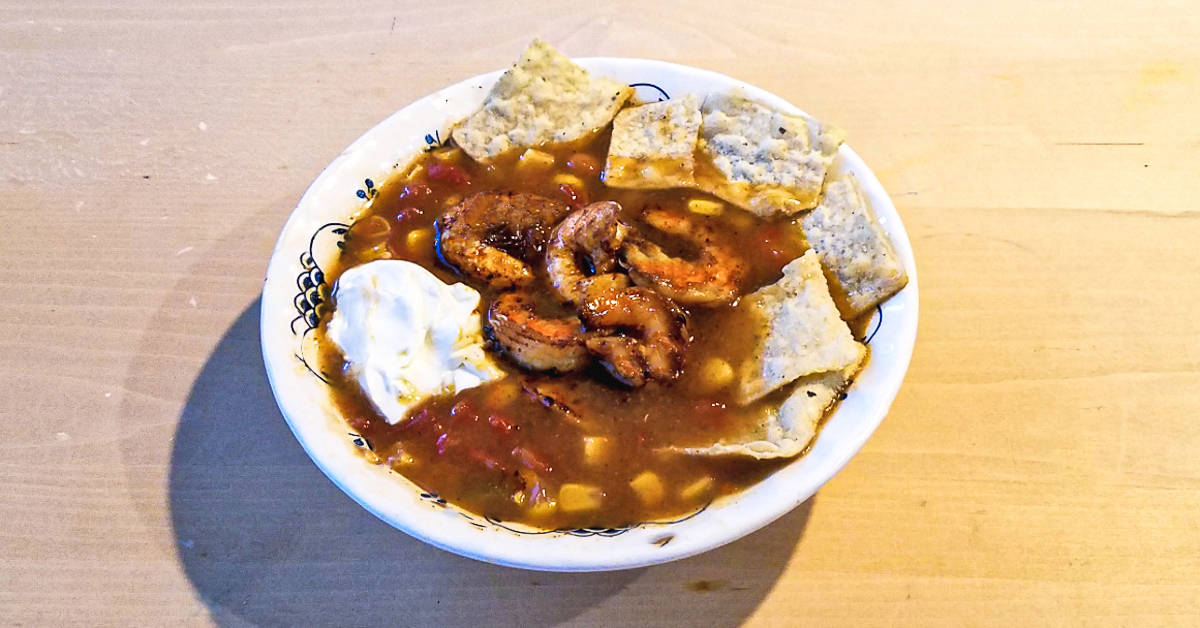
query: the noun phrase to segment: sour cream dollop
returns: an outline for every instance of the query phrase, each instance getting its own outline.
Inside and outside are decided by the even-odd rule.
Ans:
[[[354,377],[375,406],[392,425],[404,421],[409,410],[425,398],[471,388],[505,375],[484,352],[480,320],[476,310],[480,300],[479,292],[463,284],[447,285],[421,266],[403,260],[377,260],[349,269],[338,279],[335,289],[335,308],[327,328],[327,335],[343,352],[350,375]]]

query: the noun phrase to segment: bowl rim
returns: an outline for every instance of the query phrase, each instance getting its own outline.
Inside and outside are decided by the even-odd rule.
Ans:
[[[311,437],[328,438],[299,423],[300,408],[282,388],[293,350],[280,351],[269,328],[278,305],[267,297],[283,289],[279,282],[291,282],[290,268],[295,253],[282,248],[289,233],[296,228],[317,190],[339,176],[344,164],[342,157],[362,148],[383,128],[395,122],[399,116],[449,91],[492,84],[503,69],[467,78],[408,103],[363,133],[322,170],[302,195],[283,226],[272,253],[263,288],[260,327],[264,363],[274,397],[287,424],[307,455],[336,486],[369,512],[390,525],[426,543],[463,556],[505,566],[544,571],[600,571],[636,568],[681,559],[720,547],[764,527],[806,501],[844,467],[881,424],[900,389],[910,363],[916,337],[919,309],[917,269],[912,248],[899,213],[868,165],[845,143],[837,155],[842,168],[855,172],[877,213],[887,214],[887,229],[909,277],[909,284],[896,296],[907,295],[890,375],[883,390],[876,387],[864,415],[859,415],[854,429],[814,476],[795,492],[766,499],[773,508],[744,512],[733,521],[719,519],[704,541],[657,546],[645,543],[642,551],[611,552],[567,536],[519,536],[519,542],[499,542],[500,529],[469,540],[457,529],[426,524],[427,517],[405,517],[403,508],[385,508],[376,496],[364,493],[354,471],[340,471]],[[777,95],[727,75],[690,66],[657,60],[619,57],[587,57],[572,59],[597,74],[596,67],[621,68],[637,72],[689,75],[699,82],[741,86],[751,97],[790,111],[804,112]],[[565,540],[582,542],[577,552],[531,552],[535,545]],[[741,498],[767,482],[766,478],[717,506],[718,510],[735,509]],[[802,455],[771,475],[775,475],[796,466]],[[373,467],[360,459],[363,469]],[[818,431],[818,440],[828,426]],[[877,204],[882,198],[886,211]]]

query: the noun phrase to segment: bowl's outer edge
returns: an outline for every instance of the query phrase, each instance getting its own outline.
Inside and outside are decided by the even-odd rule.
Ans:
[[[276,327],[289,313],[296,252],[284,245],[304,222],[315,223],[305,214],[325,187],[337,181],[348,160],[373,142],[380,130],[397,124],[405,113],[433,103],[448,93],[469,90],[479,96],[472,108],[501,71],[475,76],[414,102],[366,132],[329,164],[304,194],[282,230],[268,268],[261,308],[263,356],[273,393],[294,435],[323,473],[359,504],[387,523],[433,545],[461,555],[506,566],[552,571],[592,571],[635,568],[675,560],[719,547],[763,527],[807,500],[853,457],[880,424],[898,392],[911,358],[917,332],[918,288],[916,263],[902,221],[879,181],[854,151],[844,144],[839,155],[843,168],[854,171],[893,241],[909,275],[909,285],[884,306],[885,321],[898,327],[889,331],[887,381],[871,390],[867,404],[835,453],[822,458],[818,472],[787,488],[786,497],[764,492],[777,487],[773,477],[693,519],[661,530],[647,528],[621,537],[520,536],[495,528],[481,530],[455,519],[452,509],[433,517],[423,503],[412,506],[382,499],[390,490],[368,491],[368,476],[401,486],[398,475],[368,465],[342,440],[332,443],[333,432],[306,418],[314,410],[295,394],[282,394],[285,386],[296,386],[300,374],[293,359],[295,348]],[[785,110],[800,111],[774,94],[717,73],[660,61],[616,58],[586,58],[575,60],[596,73],[638,82],[662,75],[685,84],[707,85],[706,91],[740,85],[752,97]],[[660,547],[649,541],[670,532],[675,538]],[[798,466],[803,458],[774,474],[778,476]],[[415,138],[410,153],[406,160],[421,147]],[[830,425],[849,404],[844,402]],[[364,174],[356,170],[351,180]]]

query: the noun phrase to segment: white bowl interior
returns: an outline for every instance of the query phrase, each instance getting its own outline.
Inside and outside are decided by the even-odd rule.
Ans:
[[[360,449],[364,444],[333,409],[325,382],[312,369],[311,306],[321,297],[324,268],[333,260],[343,228],[360,211],[373,186],[382,185],[396,167],[405,165],[420,151],[445,139],[450,125],[476,109],[500,71],[471,78],[410,104],[368,131],[334,159],[308,189],[286,223],[272,255],[263,292],[261,330],[264,358],[275,397],[295,436],[322,471],[347,494],[380,519],[428,543],[465,556],[504,565],[540,570],[583,571],[631,568],[675,560],[723,545],[766,525],[808,499],[859,450],[886,415],[907,370],[916,335],[918,307],[917,273],[910,244],[897,211],[873,173],[849,146],[842,146],[834,168],[855,173],[902,259],[910,278],[907,287],[882,305],[871,324],[870,359],[845,398],[821,430],[810,452],[738,495],[721,500],[678,522],[642,522],[625,528],[538,532],[495,523],[447,505],[383,466],[366,463]],[[638,86],[639,97],[645,100],[741,87],[752,97],[784,110],[800,111],[777,96],[724,75],[665,62],[614,58],[578,59],[589,71]]]

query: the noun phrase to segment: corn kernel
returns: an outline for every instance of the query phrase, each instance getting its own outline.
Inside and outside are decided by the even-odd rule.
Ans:
[[[724,209],[724,204],[720,202],[698,198],[688,200],[687,205],[688,209],[693,212],[698,214],[712,216],[718,215],[722,213]]]
[[[600,464],[608,458],[609,451],[611,443],[611,439],[604,437],[595,437],[589,436],[583,438],[584,448],[584,460],[589,465],[595,466]]]
[[[412,181],[415,180],[424,172],[425,168],[421,163],[415,163],[401,176],[402,180]]]
[[[558,505],[564,512],[572,512],[598,509],[601,504],[602,491],[597,487],[583,484],[568,483],[561,486],[558,495]]]
[[[445,147],[433,150],[432,155],[441,162],[453,162],[458,160],[462,154],[462,151],[457,147]]]
[[[711,490],[713,483],[712,478],[705,476],[690,484],[682,490],[680,494],[683,500],[688,501],[693,501],[702,497]]]
[[[517,170],[524,172],[540,172],[548,170],[554,166],[556,162],[555,157],[551,154],[535,149],[530,148],[522,154],[517,164]]]
[[[641,501],[646,504],[652,504],[661,501],[664,493],[664,488],[661,480],[658,475],[651,471],[644,471],[634,478],[630,483],[631,488],[635,491]]]
[[[554,513],[557,509],[557,503],[552,500],[540,500],[534,502],[528,507],[527,512],[531,518],[544,518]]]
[[[446,197],[442,202],[445,207],[451,207],[458,204],[462,200],[462,196],[457,194],[453,194]]]
[[[581,190],[585,189],[585,183],[577,176],[565,173],[559,173],[552,178],[552,182],[557,185],[567,185],[576,190]]]
[[[726,387],[733,381],[734,375],[732,367],[726,360],[714,357],[707,360],[702,364],[699,375],[701,386],[707,391],[715,391]]]
[[[414,229],[405,235],[405,242],[408,249],[415,252],[425,250],[431,247],[433,235],[431,228]]]

